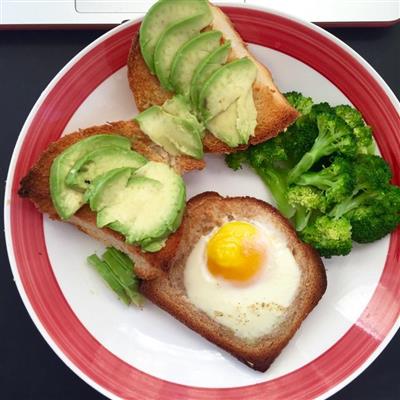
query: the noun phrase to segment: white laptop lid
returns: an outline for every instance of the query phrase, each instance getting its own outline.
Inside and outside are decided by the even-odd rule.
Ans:
[[[79,25],[87,27],[95,27],[101,25],[119,25],[122,21],[141,17],[156,0],[131,0],[127,1],[117,0],[0,0],[0,27],[7,28],[26,28],[38,25],[50,28]],[[396,22],[400,17],[400,0],[218,0],[215,4],[234,4],[264,6],[294,15],[306,20],[322,24],[326,23],[347,24],[385,25]]]

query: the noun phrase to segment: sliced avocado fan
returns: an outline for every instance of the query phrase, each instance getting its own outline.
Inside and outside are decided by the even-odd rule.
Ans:
[[[201,137],[204,135],[204,125],[197,119],[195,115],[192,111],[191,106],[188,99],[180,95],[177,95],[172,98],[166,101],[162,106],[163,110],[172,115],[185,119],[188,123],[192,125],[194,131],[197,131]]]
[[[192,39],[188,41],[179,49],[174,58],[172,63],[170,77],[170,81],[176,93],[189,97],[192,80],[194,72],[199,63],[205,59],[212,52],[219,47],[222,36],[222,33],[218,31],[206,31],[197,35]]]
[[[183,179],[165,164],[151,161],[136,171],[130,168],[121,168],[110,171],[98,178],[94,183],[89,202],[91,209],[97,212],[97,226],[102,227],[107,226],[125,236],[128,243],[147,247],[147,250],[159,251],[159,245],[154,246],[155,242],[159,244],[170,234],[175,231],[180,224],[185,205],[186,191]]]
[[[173,24],[181,20],[198,15],[204,14],[205,15],[210,14],[210,9],[208,0],[192,0],[188,1],[176,0],[162,0],[155,3],[146,14],[140,28],[139,40],[142,55],[148,67],[153,74],[155,73],[154,62],[154,52],[156,45],[164,30]]]
[[[175,97],[167,102],[162,106],[153,106],[138,115],[135,119],[139,124],[142,131],[155,143],[159,145],[172,155],[184,154],[199,159],[203,158],[203,146],[201,138],[205,128],[199,123],[194,115],[190,113],[188,104],[182,97]]]
[[[246,94],[252,86],[256,78],[257,73],[257,69],[253,61],[246,57],[235,60],[217,69],[207,80],[204,84],[199,96],[199,110],[204,121],[207,122],[225,110],[240,97]]]
[[[254,135],[255,128],[257,123],[257,113],[254,102],[251,88],[245,95],[240,97],[234,102],[224,111],[214,117],[207,123],[207,127],[210,132],[224,143],[233,148],[248,143],[250,136]]]
[[[123,167],[130,167],[136,169],[144,165],[148,160],[140,154],[134,151],[114,146],[106,146],[94,150],[86,154],[85,156],[78,159],[67,175],[65,181],[68,186],[76,190],[84,192],[87,190],[95,178],[110,170]]]
[[[257,122],[257,113],[251,89],[257,74],[257,68],[254,62],[248,57],[227,62],[231,53],[231,45],[229,41],[224,42],[222,32],[208,29],[214,18],[208,0],[159,0],[149,11],[145,17],[140,29],[140,45],[142,54],[151,72],[156,74],[162,87],[188,101],[187,106],[182,106],[183,100],[176,96],[159,107],[153,107],[136,117],[142,129],[151,139],[173,155],[185,154],[200,159],[204,154],[197,139],[204,137],[205,127],[220,140],[231,147],[236,147],[241,144],[246,144],[254,133]],[[181,111],[188,109],[188,114]]]
[[[227,42],[220,46],[208,55],[203,61],[199,63],[194,72],[191,84],[190,97],[192,103],[194,108],[197,109],[198,107],[199,99],[198,98],[201,90],[204,84],[211,75],[224,64],[226,63],[231,47],[230,42]]]
[[[83,193],[75,190],[66,184],[66,177],[77,161],[83,157],[94,149],[109,146],[115,146],[115,147],[128,150],[131,146],[131,141],[127,138],[122,136],[106,134],[102,134],[89,137],[78,142],[69,147],[54,160],[51,167],[49,180],[50,192],[53,204],[59,216],[65,220],[70,218],[85,202]]]
[[[173,87],[170,81],[170,74],[173,60],[180,47],[186,42],[194,37],[205,27],[211,23],[212,19],[211,13],[206,13],[204,14],[196,15],[177,22],[167,28],[162,34],[156,45],[154,52],[154,65],[156,74],[162,86],[169,91],[173,91]]]

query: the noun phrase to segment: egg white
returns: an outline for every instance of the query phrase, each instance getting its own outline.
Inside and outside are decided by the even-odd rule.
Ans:
[[[300,283],[301,271],[292,253],[288,247],[286,237],[271,224],[266,221],[243,221],[253,224],[260,231],[257,241],[263,243],[266,249],[266,259],[259,273],[252,279],[245,283],[229,281],[222,278],[213,276],[209,271],[207,265],[207,244],[217,228],[205,236],[201,237],[193,249],[187,260],[184,273],[184,283],[187,297],[198,308],[219,323],[233,330],[237,336],[251,340],[268,334],[277,326],[295,297]]]

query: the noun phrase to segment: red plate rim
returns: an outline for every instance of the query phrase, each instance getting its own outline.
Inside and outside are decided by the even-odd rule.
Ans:
[[[49,143],[57,139],[78,107],[97,86],[125,64],[131,40],[140,25],[136,22],[108,33],[91,45],[73,60],[55,79],[34,108],[25,126],[15,150],[10,168],[5,205],[6,237],[12,269],[21,295],[29,312],[42,334],[57,353],[72,369],[95,388],[111,397],[148,400],[162,398],[231,399],[263,399],[268,392],[268,399],[308,399],[331,394],[357,375],[379,352],[396,330],[400,313],[400,275],[398,271],[400,229],[391,235],[388,253],[383,272],[371,300],[358,320],[335,345],[310,363],[288,374],[266,382],[238,388],[209,389],[180,385],[156,378],[129,365],[104,348],[86,329],[69,306],[56,281],[47,253],[43,230],[43,219],[30,202],[20,199],[17,194],[19,182]],[[367,122],[374,127],[374,134],[382,154],[392,167],[400,164],[400,119],[394,96],[370,66],[345,45],[320,29],[282,14],[241,7],[223,7],[244,39],[248,42],[271,48],[294,57],[318,71],[338,87],[363,114]],[[394,182],[399,183],[399,170],[394,168]],[[98,61],[106,58],[108,68]]]

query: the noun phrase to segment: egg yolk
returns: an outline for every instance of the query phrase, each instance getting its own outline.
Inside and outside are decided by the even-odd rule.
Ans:
[[[260,269],[265,259],[265,249],[259,239],[260,234],[257,228],[250,223],[238,221],[234,221],[225,224],[212,236],[208,243],[207,250],[207,263],[210,273],[216,276],[221,276],[227,280],[246,281],[255,276]]]

